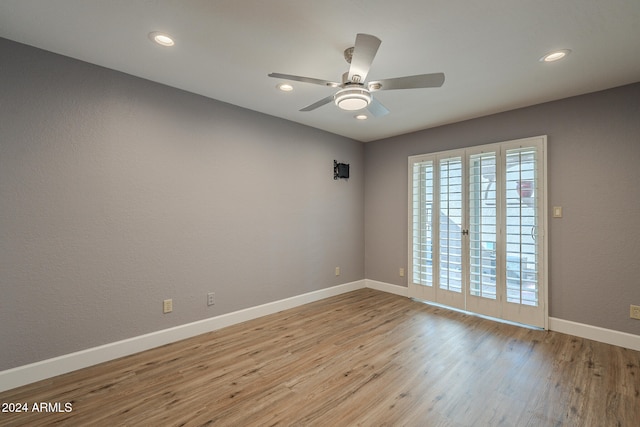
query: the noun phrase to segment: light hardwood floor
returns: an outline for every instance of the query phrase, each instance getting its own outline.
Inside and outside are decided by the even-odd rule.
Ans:
[[[0,425],[144,426],[203,425],[228,426],[469,426],[640,426],[640,352],[553,332],[521,328],[416,302],[406,298],[365,288],[203,335],[2,393],[0,402],[55,402],[71,404],[71,413],[0,413]]]

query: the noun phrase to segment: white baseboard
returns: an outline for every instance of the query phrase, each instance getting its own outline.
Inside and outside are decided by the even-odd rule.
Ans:
[[[400,286],[368,279],[365,279],[365,287],[398,295],[408,297],[408,287]]]
[[[45,360],[6,370],[0,372],[0,392],[4,391],[80,369],[140,352],[236,324],[326,298],[366,287],[365,279],[324,289],[315,291],[273,302],[198,321],[103,345]]]
[[[640,351],[640,335],[636,335],[632,334],[603,328],[561,319],[549,317],[549,329],[558,332],[580,337],[626,348],[633,350]]]

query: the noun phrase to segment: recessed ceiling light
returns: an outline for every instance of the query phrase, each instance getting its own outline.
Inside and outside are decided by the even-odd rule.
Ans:
[[[175,43],[172,37],[165,33],[159,32],[152,32],[150,33],[149,34],[149,38],[156,43],[162,46],[170,47],[175,45]]]
[[[367,120],[368,118],[368,116],[364,114],[361,114],[354,116],[356,119],[361,120]]]
[[[564,58],[571,53],[571,49],[561,49],[563,50],[559,50],[551,52],[547,54],[540,58],[541,63],[542,62],[552,62],[557,61]]]
[[[279,90],[286,92],[289,92],[293,90],[293,86],[289,84],[285,83],[281,83],[276,86]]]

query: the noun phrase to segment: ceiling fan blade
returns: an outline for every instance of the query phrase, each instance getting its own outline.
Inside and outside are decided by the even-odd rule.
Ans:
[[[300,110],[305,112],[315,110],[315,109],[333,101],[334,97],[334,95],[330,95]]]
[[[373,97],[371,103],[367,106],[367,110],[374,116],[376,117],[380,117],[385,115],[389,113],[389,110],[381,103],[376,99],[374,98]]]
[[[327,81],[319,79],[307,77],[292,75],[277,73],[272,73],[268,74],[269,77],[282,79],[302,82],[332,87],[339,87],[341,83]]]
[[[357,34],[349,71],[348,76],[349,81],[356,83],[364,83],[381,42],[381,40],[374,36],[366,34]]]
[[[443,73],[435,73],[431,74],[425,74],[410,76],[387,79],[369,82],[369,91],[384,90],[409,89],[418,88],[426,88],[439,87],[443,85],[445,78]]]

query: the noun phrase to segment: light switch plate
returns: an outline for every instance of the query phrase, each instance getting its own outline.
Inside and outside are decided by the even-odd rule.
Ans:
[[[562,211],[562,207],[558,206],[554,206],[553,209],[553,217],[556,218],[562,218],[563,214]]]

